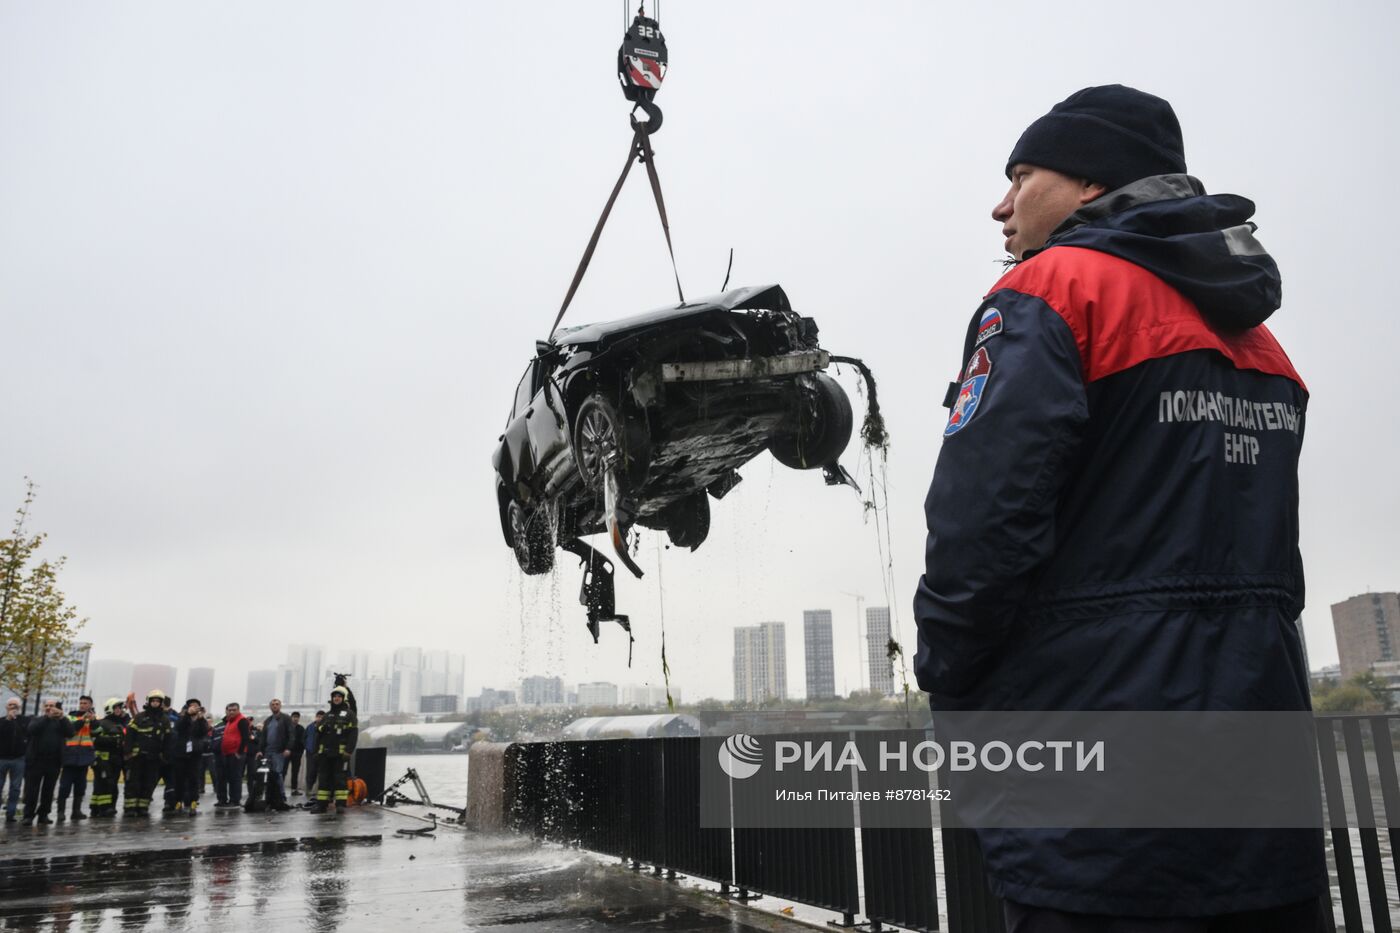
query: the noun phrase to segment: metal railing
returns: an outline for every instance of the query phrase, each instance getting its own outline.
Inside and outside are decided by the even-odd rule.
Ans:
[[[990,893],[975,831],[966,829],[897,829],[863,826],[858,829],[703,827],[700,820],[701,738],[656,738],[511,744],[505,753],[505,825],[537,838],[578,846],[663,872],[706,879],[720,884],[724,895],[761,893],[838,912],[847,927],[861,914],[876,932],[885,924],[918,931],[940,931],[938,848],[941,852],[947,927],[953,933],[1001,933],[1004,929],[1001,903]],[[1395,853],[1400,845],[1400,791],[1391,729],[1400,715],[1318,715],[1318,741],[1330,843],[1330,866],[1335,872],[1333,900],[1340,903],[1345,933],[1393,933],[1391,889],[1396,879]],[[1365,921],[1352,841],[1358,836],[1370,923]]]

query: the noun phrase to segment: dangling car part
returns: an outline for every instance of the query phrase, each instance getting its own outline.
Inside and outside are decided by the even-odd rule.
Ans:
[[[673,546],[698,549],[711,529],[711,499],[721,500],[739,480],[738,469],[767,449],[781,464],[796,469],[823,469],[828,482],[853,482],[838,461],[852,435],[853,415],[849,399],[838,383],[825,373],[833,357],[819,345],[816,321],[796,314],[779,285],[742,288],[607,323],[557,329],[551,340],[540,342],[516,389],[514,404],[493,459],[503,537],[527,575],[548,572],[556,545],[578,554],[586,566],[583,596],[596,641],[598,621],[627,620],[613,611],[612,565],[577,538],[606,532],[618,560],[639,578],[642,574],[628,551],[629,532],[637,526],[666,532]]]

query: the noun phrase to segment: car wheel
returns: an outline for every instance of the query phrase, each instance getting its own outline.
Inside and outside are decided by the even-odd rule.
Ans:
[[[702,491],[676,503],[667,510],[667,523],[666,528],[669,539],[676,546],[695,550],[705,541],[709,533],[711,520],[711,511],[707,494]]]
[[[593,394],[581,405],[574,424],[573,443],[576,464],[587,489],[601,491],[606,468],[615,460],[622,465],[618,477],[629,484],[645,475],[647,453],[644,429],[624,418],[613,404],[601,394]]]
[[[793,428],[774,439],[770,445],[770,451],[778,462],[792,469],[812,469],[837,461],[849,442],[853,428],[853,413],[849,400],[841,386],[831,377],[818,373],[807,384],[800,386],[800,401],[795,414]]]
[[[537,510],[529,509],[513,499],[507,506],[507,518],[511,533],[512,547],[521,569],[528,575],[536,575],[546,573],[552,568],[554,560],[554,546],[545,517]]]

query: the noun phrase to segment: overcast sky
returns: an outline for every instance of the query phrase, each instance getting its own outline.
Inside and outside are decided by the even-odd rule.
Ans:
[[[490,459],[520,373],[549,325],[628,146],[627,108],[612,73],[624,19],[620,2],[29,3],[0,1],[0,507],[18,506],[26,474],[41,486],[31,522],[69,562],[64,581],[98,657],[217,667],[216,697],[241,696],[247,669],[276,666],[290,641],[384,651],[405,643],[465,652],[469,692],[548,672],[575,681],[659,682],[662,613],[673,680],[689,697],[731,695],[732,625],[787,621],[789,685],[802,692],[801,610],[834,609],[838,690],[859,686],[854,596],[894,607],[899,638],[913,648],[910,603],[922,562],[924,496],[941,440],[943,387],[958,371],[964,326],[999,272],[1001,235],[988,214],[1005,189],[1004,160],[1023,127],[1085,84],[1127,83],[1170,99],[1182,120],[1189,167],[1211,190],[1254,198],[1260,237],[1283,270],[1285,305],[1269,322],[1312,391],[1303,465],[1302,548],[1308,571],[1307,635],[1313,667],[1337,659],[1328,605],[1361,591],[1399,589],[1394,289],[1383,278],[1400,203],[1391,169],[1400,144],[1395,4],[1190,3],[1134,16],[1124,4],[841,3],[668,0],[660,10],[673,64],[659,97],[666,123],[654,141],[687,295],[718,291],[733,246],[733,284],[781,283],[832,351],[863,357],[875,368],[889,425],[894,592],[885,593],[876,535],[855,494],[759,457],[713,514],[712,538],[695,554],[659,550],[654,532],[642,539],[644,581],[619,580],[618,607],[635,619],[635,661],[615,626],[595,648],[585,631],[573,558],[545,577],[523,579],[498,530]],[[631,178],[567,322],[619,318],[675,300],[664,244],[642,175]]]

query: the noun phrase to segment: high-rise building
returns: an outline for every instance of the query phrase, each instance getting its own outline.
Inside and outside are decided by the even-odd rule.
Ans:
[[[831,698],[835,696],[834,665],[832,630],[832,612],[826,609],[803,611],[805,662],[806,696],[808,700]]]
[[[871,690],[891,697],[894,693],[893,663],[888,654],[888,645],[891,635],[891,620],[889,607],[866,607],[866,618],[869,682]]]
[[[270,696],[262,702],[265,703],[273,697],[281,699],[285,705],[295,706],[300,705],[305,694],[304,685],[304,671],[300,668],[283,665],[278,668],[276,672],[275,688]]]
[[[483,688],[479,696],[467,698],[466,711],[470,713],[490,712],[503,706],[513,706],[516,701],[516,692],[508,690],[498,690],[490,688]]]
[[[562,677],[530,676],[521,681],[520,698],[521,705],[563,705],[565,701],[565,692]]]
[[[130,661],[114,660],[98,660],[90,662],[88,680],[95,703],[101,706],[110,698],[123,699],[133,688],[133,665]]]
[[[206,709],[213,710],[218,708],[213,696],[213,687],[215,672],[213,668],[190,668],[187,677],[185,696],[173,702],[179,703],[186,699],[192,698],[201,700]]]
[[[391,702],[391,691],[392,683],[389,678],[371,676],[357,684],[352,682],[352,688],[355,692],[357,697],[357,703],[367,715],[388,713],[392,711]]]
[[[786,679],[785,627],[782,622],[765,622],[755,626],[739,627],[734,628],[734,689],[736,701],[757,703],[772,699],[782,700],[787,698]]]
[[[1392,592],[1358,595],[1331,606],[1342,678],[1346,679],[1369,670],[1377,663],[1400,661],[1400,594]]]
[[[425,693],[437,693],[454,695],[461,697],[465,694],[464,685],[465,660],[463,655],[441,650],[433,650],[425,653],[423,658],[422,679],[422,688]]]
[[[247,689],[244,705],[248,707],[264,708],[272,698],[277,697],[279,675],[277,670],[257,670],[249,672],[247,680]]]
[[[369,652],[351,650],[339,652],[334,670],[338,672],[350,675],[352,682],[366,682],[371,675],[372,660]],[[382,671],[375,671],[376,674],[382,674]]]
[[[65,710],[75,709],[80,696],[88,693],[88,667],[91,643],[79,642],[71,645],[50,669],[42,682],[35,683],[42,700],[58,700]],[[102,701],[94,700],[96,704]]]
[[[434,714],[455,713],[458,709],[459,697],[454,694],[424,694],[421,698],[419,711],[424,714]]]
[[[458,697],[458,708],[462,707],[462,698],[466,692],[466,657],[451,651],[437,650],[426,651],[417,647],[399,647],[394,651],[385,674],[389,679],[389,707],[397,713],[419,713],[422,696],[438,694]],[[371,664],[371,676],[375,672]]]
[[[644,709],[657,708],[664,708],[667,704],[667,689],[665,685],[632,685],[622,688],[620,699],[623,706],[633,706]],[[672,701],[677,704],[682,703],[682,693],[678,687],[672,687],[670,691]]]
[[[579,706],[589,707],[594,706],[616,706],[618,702],[618,686],[608,682],[594,682],[592,683],[579,683],[577,690],[577,702]]]
[[[132,675],[129,691],[135,693],[138,705],[144,704],[146,695],[152,690],[159,689],[173,698],[175,693],[177,672],[175,667],[167,665],[138,663],[133,666]],[[172,699],[172,705],[178,703],[179,699]]]
[[[286,664],[279,668],[278,692],[283,702],[297,705],[313,703],[320,699],[323,691],[323,677],[322,650],[319,645],[305,644],[293,644],[288,646]],[[329,684],[324,684],[324,690],[330,690]]]

